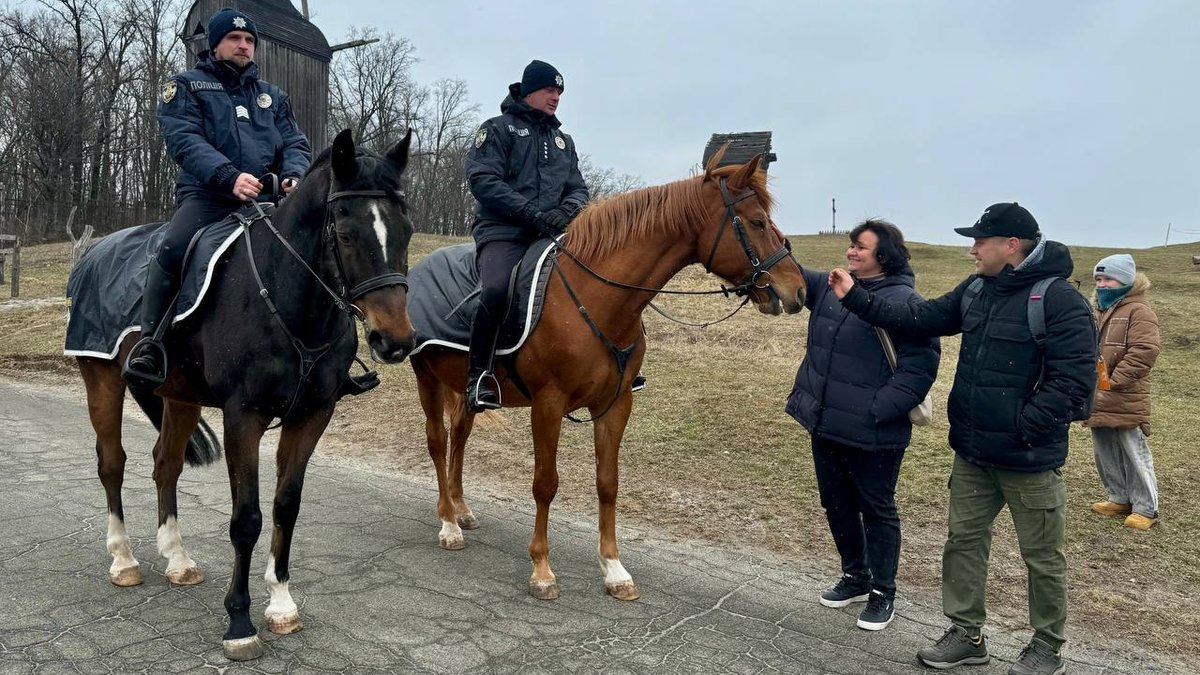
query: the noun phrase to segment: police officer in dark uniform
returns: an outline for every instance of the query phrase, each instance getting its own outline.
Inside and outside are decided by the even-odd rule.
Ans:
[[[193,234],[202,226],[222,219],[243,205],[260,197],[263,186],[256,177],[271,173],[282,177],[281,190],[289,193],[309,167],[312,153],[307,139],[296,124],[287,95],[278,87],[259,79],[254,57],[258,34],[254,23],[244,13],[224,7],[210,19],[207,32],[209,47],[194,69],[178,74],[164,85],[156,114],[170,154],[181,168],[175,190],[176,211],[166,229],[162,247],[150,263],[143,298],[141,339],[131,352],[123,373],[128,381],[152,385],[166,377],[162,346],[152,338],[177,293],[182,259]],[[263,194],[267,201],[275,195]]]
[[[492,362],[498,331],[506,309],[509,277],[531,243],[542,237],[560,235],[589,199],[572,138],[559,130],[561,125],[555,114],[565,84],[562,75],[550,64],[534,59],[524,70],[521,81],[510,85],[508,95],[501,104],[502,115],[486,120],[477,132],[475,146],[466,159],[466,178],[479,207],[473,229],[481,287],[480,305],[473,319],[469,358],[467,401],[472,412],[501,407],[499,387],[492,373]]]

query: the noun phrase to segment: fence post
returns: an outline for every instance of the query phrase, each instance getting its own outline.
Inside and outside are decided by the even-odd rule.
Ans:
[[[19,297],[20,263],[21,243],[19,237],[15,241],[13,254],[12,275],[11,297],[15,298]]]

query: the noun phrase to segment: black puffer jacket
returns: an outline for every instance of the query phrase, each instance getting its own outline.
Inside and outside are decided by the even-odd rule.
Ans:
[[[848,309],[876,325],[915,335],[962,335],[958,366],[948,404],[950,446],[963,458],[978,465],[1027,472],[1039,472],[1063,466],[1068,452],[1067,432],[1070,421],[1086,419],[1096,378],[1096,331],[1087,301],[1066,279],[1074,270],[1068,247],[1055,241],[1044,241],[1017,269],[1007,266],[997,278],[984,277],[984,287],[963,316],[961,308],[962,295],[976,276],[969,277],[951,292],[939,298],[915,304],[889,302],[857,285],[842,301]],[[1030,331],[1027,307],[1031,285],[1044,277],[1062,277],[1045,292],[1044,305],[1047,334],[1043,350],[1038,347]]]
[[[805,269],[806,305],[810,311],[806,352],[785,410],[812,434],[854,447],[870,450],[906,448],[910,440],[912,428],[907,413],[924,399],[936,378],[940,356],[938,339],[892,339],[898,354],[897,372],[893,373],[873,327],[844,308],[828,286],[828,273]],[[862,283],[863,287],[882,297],[899,302],[919,302],[921,298],[914,289],[914,278],[911,269],[901,273]]]
[[[519,98],[519,83],[514,83],[501,105],[502,115],[486,120],[477,132],[475,146],[465,160],[466,179],[479,206],[472,232],[478,246],[491,241],[530,241],[538,236],[532,220],[535,213],[563,206],[571,217],[588,201],[589,195],[580,170],[575,145],[570,136],[560,131],[560,123],[557,118],[530,107]]]

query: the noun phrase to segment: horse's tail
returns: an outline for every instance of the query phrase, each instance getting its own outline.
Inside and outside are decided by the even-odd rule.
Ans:
[[[221,443],[207,422],[202,417],[189,439],[185,451],[185,461],[191,466],[204,466],[212,463],[221,457],[222,451]],[[139,387],[131,387],[130,392],[137,403],[150,420],[156,429],[161,430],[164,411],[163,399],[149,391]]]

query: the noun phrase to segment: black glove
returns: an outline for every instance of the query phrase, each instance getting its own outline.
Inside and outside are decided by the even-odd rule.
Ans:
[[[548,235],[552,236],[556,236],[562,233],[570,222],[570,218],[559,208],[555,208],[547,211],[539,212],[535,218],[536,224],[539,230]]]

